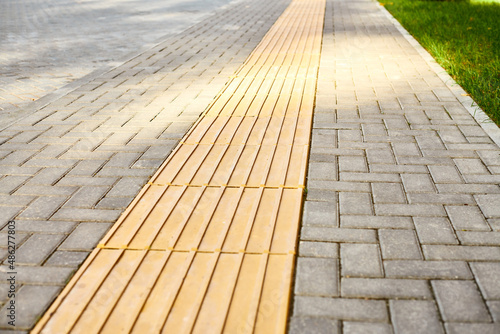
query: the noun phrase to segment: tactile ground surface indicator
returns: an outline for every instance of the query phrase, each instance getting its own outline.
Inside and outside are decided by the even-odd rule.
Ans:
[[[284,333],[286,328],[288,305],[305,177],[316,82],[318,73],[325,0],[294,0],[199,121],[187,135],[124,213],[35,328],[34,333],[127,333],[131,332],[196,333]]]

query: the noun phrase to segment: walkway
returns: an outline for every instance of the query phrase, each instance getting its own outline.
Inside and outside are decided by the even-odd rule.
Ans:
[[[172,332],[283,333],[288,328],[290,333],[492,333],[500,332],[500,187],[500,149],[459,101],[454,87],[450,89],[420,47],[407,38],[379,4],[368,0],[297,0],[268,2],[245,2],[250,7],[234,6],[219,14],[229,20],[243,20],[255,37],[243,48],[249,52],[225,71],[231,79],[211,78],[206,98],[185,107],[190,91],[171,82],[169,88],[176,97],[162,99],[157,90],[151,90],[154,99],[112,102],[99,91],[115,82],[126,82],[118,99],[137,93],[137,84],[156,79],[155,65],[175,63],[184,53],[172,55],[158,48],[103,78],[109,81],[82,88],[69,106],[79,108],[65,114],[63,109],[41,110],[20,123],[30,131],[14,125],[3,132],[23,139],[2,144],[34,149],[39,140],[72,117],[80,121],[69,130],[73,136],[59,135],[44,158],[45,145],[30,155],[5,154],[8,169],[19,173],[38,166],[34,176],[14,175],[0,180],[15,184],[7,197],[18,226],[51,227],[55,223],[71,223],[64,232],[38,234],[30,249],[39,250],[55,234],[58,239],[40,255],[32,253],[27,268],[67,268],[64,264],[84,240],[83,236],[99,225],[103,233],[127,204],[127,208],[38,324],[35,332],[49,333],[80,332]],[[168,122],[187,130],[196,117],[197,121],[164,162],[167,152],[162,130]],[[82,155],[68,167],[59,165],[84,146],[86,158],[105,159],[97,166],[87,166]],[[128,192],[127,200],[117,200],[106,191],[92,197],[93,189],[114,187],[124,180],[120,192]],[[72,187],[74,192],[47,197],[26,194],[26,188],[46,192]],[[59,291],[52,285],[26,283],[22,290]],[[110,132],[83,142],[77,137],[100,128]],[[170,148],[177,144],[182,129],[169,138]],[[171,109],[183,104],[174,115],[162,109],[166,102]],[[120,203],[114,210],[99,209],[103,204]],[[56,149],[69,138],[77,138],[61,151]],[[136,176],[134,191],[126,184],[132,175]],[[29,182],[46,179],[45,186],[30,186]],[[136,175],[138,168],[149,166],[148,173]],[[132,144],[145,150],[139,152],[126,149]],[[215,63],[201,61],[208,72]],[[238,44],[243,37],[225,35]],[[162,73],[160,85],[173,75]],[[114,127],[102,127],[103,122],[118,122]],[[183,36],[196,36],[197,26]],[[147,136],[153,128],[161,132],[153,137]],[[162,163],[153,178],[147,176]],[[47,118],[53,126],[42,129]],[[20,253],[36,233],[18,249]],[[258,19],[269,25],[252,25]],[[44,161],[44,169],[32,161]],[[84,245],[96,245],[95,237]],[[186,62],[197,57],[189,52]],[[82,223],[71,222],[75,214]],[[134,194],[148,180],[138,196]],[[105,217],[107,223],[93,221]],[[303,193],[305,201],[300,219]]]

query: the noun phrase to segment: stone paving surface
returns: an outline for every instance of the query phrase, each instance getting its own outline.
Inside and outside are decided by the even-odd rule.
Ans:
[[[29,103],[92,71],[132,53],[137,54],[139,49],[147,45],[151,46],[166,35],[178,33],[200,20],[213,10],[228,3],[230,0],[196,0],[190,1],[168,0],[109,0],[105,1],[89,0],[20,0],[0,2],[0,114],[8,112],[17,113],[19,109],[28,107]]]
[[[289,329],[290,333],[500,333],[500,151],[429,65],[386,16],[377,3],[367,0],[328,0],[316,100],[307,189]],[[0,250],[3,261],[6,257],[6,222],[16,219],[18,275],[18,332],[29,329],[118,216],[252,50],[290,1],[243,1],[233,5],[119,67],[95,79],[0,132],[0,198],[1,214]],[[7,333],[5,304],[1,307],[0,329]],[[2,305],[7,301],[7,284],[0,284]],[[98,6],[98,2],[80,1],[88,5]]]
[[[289,333],[500,333],[500,328],[500,187],[500,149],[493,142],[411,44],[405,39],[376,2],[365,0],[327,0],[327,7],[320,72],[318,81],[307,190],[294,291],[295,295]]]
[[[271,1],[253,0],[234,3],[198,24],[166,40],[122,65],[98,77],[0,132],[0,206],[1,210],[0,255],[3,264],[0,269],[6,273],[7,239],[7,221],[15,219],[17,250],[16,256],[17,272],[17,329],[26,330],[32,327],[72,274],[164,160],[182,137],[248,56],[289,3],[289,0]],[[1,283],[0,329],[11,329],[6,316],[7,284]]]

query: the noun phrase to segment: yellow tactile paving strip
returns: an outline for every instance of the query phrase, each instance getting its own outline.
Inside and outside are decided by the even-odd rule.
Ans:
[[[144,188],[76,274],[36,327],[35,333],[285,333],[287,314],[308,153],[316,81],[319,63],[325,0],[294,0],[220,94]]]

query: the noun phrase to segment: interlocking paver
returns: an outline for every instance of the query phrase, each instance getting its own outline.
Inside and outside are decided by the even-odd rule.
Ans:
[[[382,263],[379,248],[376,244],[351,244],[343,243],[340,248],[342,275],[344,277],[383,277],[383,272]]]
[[[437,279],[472,279],[473,277],[467,263],[463,261],[429,261],[401,260],[392,260],[390,261],[384,261],[384,266],[386,277],[404,278]]]
[[[350,298],[397,299],[430,299],[432,295],[427,283],[421,280],[401,279],[375,278],[342,278],[340,285],[342,297]]]
[[[491,320],[489,313],[483,300],[480,295],[475,283],[468,281],[432,281],[431,283],[436,295],[436,300],[442,315],[445,322],[490,322]]]
[[[436,306],[433,301],[407,300],[390,300],[391,319],[394,325],[394,329],[395,333],[444,333],[443,327],[440,321]]]

